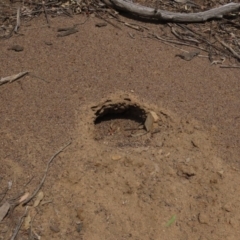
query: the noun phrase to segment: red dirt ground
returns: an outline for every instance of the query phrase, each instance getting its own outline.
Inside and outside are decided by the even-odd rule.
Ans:
[[[0,184],[0,195],[12,180],[12,187],[1,201],[0,205],[26,192],[33,193],[43,177],[47,162],[55,152],[71,140],[71,145],[52,160],[47,177],[41,190],[45,196],[40,204],[34,207],[35,198],[27,204],[29,210],[16,239],[32,239],[38,235],[43,239],[84,239],[88,240],[109,239],[131,239],[138,240],[154,239],[239,240],[240,212],[239,158],[240,154],[240,86],[238,69],[221,69],[217,66],[211,66],[206,58],[196,58],[188,62],[174,56],[180,51],[151,39],[145,38],[143,33],[121,26],[121,30],[109,25],[99,29],[94,25],[102,21],[91,16],[86,23],[77,27],[78,33],[65,37],[57,37],[57,27],[69,27],[85,21],[86,17],[80,15],[71,19],[64,17],[51,18],[51,28],[46,27],[45,19],[41,17],[23,24],[18,35],[0,42],[1,60],[0,76],[4,77],[24,71],[30,71],[30,74],[14,82],[0,86]],[[153,132],[141,135],[138,123],[124,116],[117,119],[108,114],[109,120],[93,124],[101,109],[119,108],[119,104],[136,107],[146,113],[151,110],[155,111],[159,117]],[[9,239],[26,208],[19,205],[0,222],[0,239]],[[156,31],[162,31],[157,24],[143,23],[137,22]],[[8,50],[12,46],[17,44],[24,47],[22,53]],[[31,224],[27,225],[27,218]]]

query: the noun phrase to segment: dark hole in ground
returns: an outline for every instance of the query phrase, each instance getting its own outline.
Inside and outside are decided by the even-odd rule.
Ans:
[[[144,124],[147,115],[145,110],[136,104],[128,104],[125,102],[123,103],[109,103],[105,105],[95,113],[96,117],[95,121],[94,121],[96,133],[95,138],[97,140],[103,140],[109,144],[113,145],[122,146],[129,146],[143,144],[140,143],[138,138],[132,137],[137,134],[145,133]]]
[[[100,124],[101,122],[119,119],[125,120],[128,119],[136,122],[143,125],[146,119],[146,114],[145,110],[136,105],[127,105],[124,103],[120,103],[118,104],[111,104],[107,106],[103,107],[103,108],[96,112],[96,116],[97,116],[94,122],[94,124]]]

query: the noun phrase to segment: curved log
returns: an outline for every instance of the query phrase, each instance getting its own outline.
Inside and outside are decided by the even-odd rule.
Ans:
[[[147,7],[130,2],[122,0],[108,0],[110,1],[104,0],[105,4],[109,5],[110,2],[111,7],[136,15],[143,18],[147,18],[159,20],[168,22],[189,23],[195,23],[206,22],[207,20],[214,19],[219,19],[223,18],[223,16],[233,12],[235,12],[240,10],[240,3],[231,3],[215,8],[203,12],[195,13],[176,13],[168,11]]]

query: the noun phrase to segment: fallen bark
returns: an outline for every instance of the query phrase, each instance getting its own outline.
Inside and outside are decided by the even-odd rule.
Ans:
[[[240,3],[231,3],[215,8],[203,12],[195,13],[176,13],[159,9],[150,8],[127,1],[121,0],[103,0],[105,4],[110,5],[114,8],[136,15],[142,18],[154,19],[168,22],[189,23],[196,23],[205,22],[211,19],[219,19],[223,18],[223,16],[240,10]]]

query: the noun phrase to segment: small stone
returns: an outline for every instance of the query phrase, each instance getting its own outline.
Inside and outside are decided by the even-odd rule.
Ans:
[[[196,175],[196,173],[195,169],[191,166],[188,166],[182,165],[178,167],[178,170],[177,174],[182,177],[186,177],[184,178],[189,179]]]
[[[56,233],[60,232],[60,230],[58,226],[56,225],[58,224],[51,224],[50,226],[50,230]]]
[[[191,61],[194,57],[198,56],[200,52],[198,51],[194,51],[190,52],[187,52],[175,55],[175,56],[179,57],[184,60],[189,61]]]
[[[204,213],[199,213],[198,218],[199,222],[202,224],[208,224],[209,220],[208,216]]]
[[[46,41],[44,43],[49,46],[53,45],[52,44],[52,42]]]
[[[227,202],[229,203],[226,203],[223,207],[224,210],[228,212],[231,212],[233,209],[232,203],[231,202]]]
[[[239,228],[239,222],[237,217],[234,217],[230,219],[229,222],[232,226],[232,227],[237,228]]]
[[[83,209],[81,208],[79,208],[76,210],[78,219],[82,222],[84,219],[83,213]]]
[[[96,23],[95,26],[101,28],[99,27],[103,27],[107,26],[107,23],[103,22],[99,23]]]
[[[12,50],[18,52],[25,50],[24,49],[22,46],[18,45],[14,45],[9,48],[8,49],[8,50]]]
[[[212,126],[211,128],[212,132],[217,132],[218,130],[217,126],[213,125]]]
[[[112,158],[112,160],[116,161],[121,159],[122,157],[119,155],[114,155],[110,158]]]
[[[176,173],[172,167],[168,166],[165,170],[164,172],[168,175],[170,176],[174,176]]]
[[[83,227],[82,222],[80,222],[76,224],[76,230],[79,234],[81,232]]]
[[[169,157],[171,153],[169,151],[166,155],[165,153],[165,157]]]
[[[223,178],[223,175],[224,171],[222,170],[217,172],[220,177]]]

